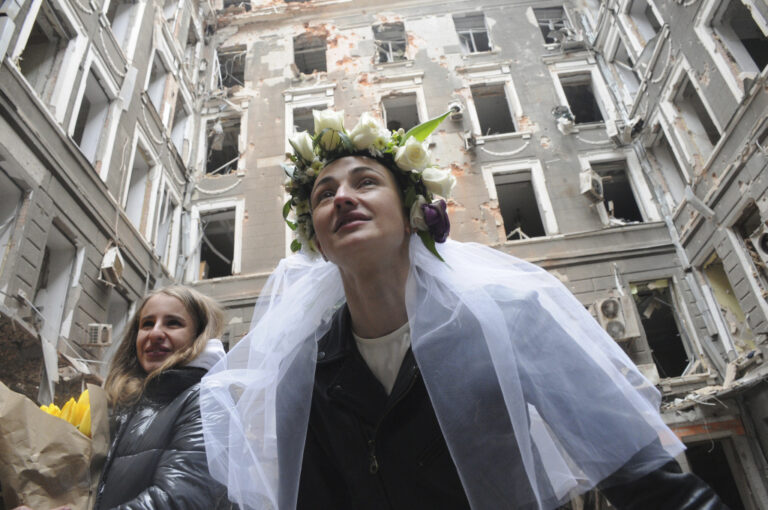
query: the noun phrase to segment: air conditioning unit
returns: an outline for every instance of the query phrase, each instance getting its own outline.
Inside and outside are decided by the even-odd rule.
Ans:
[[[590,169],[580,171],[580,193],[587,196],[596,202],[600,202],[604,199],[602,178],[597,173]]]
[[[614,340],[621,341],[639,337],[640,333],[639,327],[634,313],[632,300],[631,296],[623,296],[619,297],[612,297],[598,301],[595,307],[597,311],[599,323]]]
[[[112,324],[94,323],[90,323],[88,326],[88,344],[96,346],[107,346],[112,344]]]
[[[100,279],[110,285],[118,285],[121,281],[122,274],[124,267],[124,260],[117,246],[113,246],[107,250],[102,261],[100,269]]]
[[[750,236],[750,238],[755,250],[762,261],[768,267],[768,227],[765,222]]]

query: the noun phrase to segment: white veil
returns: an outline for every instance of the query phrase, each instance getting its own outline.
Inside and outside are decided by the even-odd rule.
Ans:
[[[669,461],[685,448],[658,415],[659,395],[619,347],[560,282],[540,268],[484,246],[450,241],[437,247],[446,264],[430,254],[416,235],[410,242],[410,268],[405,295],[413,350],[442,430],[472,508],[499,508],[513,502],[517,508],[554,508],[573,495],[589,489],[620,468],[626,478],[638,477]],[[298,254],[282,261],[268,281],[256,305],[251,332],[203,379],[200,398],[207,455],[212,476],[227,485],[230,499],[245,509],[295,508],[310,405],[318,340],[328,331],[332,315],[345,300],[337,266]]]

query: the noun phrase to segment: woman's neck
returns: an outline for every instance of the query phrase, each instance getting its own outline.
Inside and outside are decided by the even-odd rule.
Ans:
[[[399,256],[392,259],[381,259],[375,263],[359,266],[353,270],[340,269],[353,329],[357,335],[366,338],[375,338],[383,336],[395,330],[408,320],[405,303],[405,287],[409,269],[409,264],[406,250],[404,262]]]

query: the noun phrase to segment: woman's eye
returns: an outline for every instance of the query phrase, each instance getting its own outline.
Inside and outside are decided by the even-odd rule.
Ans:
[[[145,320],[140,323],[141,328],[150,328],[153,326],[153,322],[149,320]]]

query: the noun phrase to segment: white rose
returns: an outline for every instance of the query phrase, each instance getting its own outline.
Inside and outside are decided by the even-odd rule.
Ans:
[[[431,158],[429,153],[424,144],[413,137],[409,137],[404,145],[398,148],[394,159],[398,167],[405,171],[416,170],[421,170],[428,166]]]
[[[300,156],[307,162],[312,162],[315,156],[314,154],[312,140],[311,136],[306,132],[300,132],[289,138],[292,145]]]
[[[375,146],[376,141],[383,137],[387,137],[389,134],[369,112],[363,112],[358,122],[349,134],[350,138],[357,149],[362,150]]]
[[[325,110],[313,110],[314,124],[314,131],[316,135],[326,128],[330,128],[333,132],[329,132],[322,136],[320,143],[325,150],[334,150],[341,142],[340,137],[334,131],[343,131],[343,110],[338,112],[327,109]]]
[[[446,198],[450,196],[452,190],[456,183],[456,179],[449,170],[442,170],[430,167],[425,169],[422,173],[421,176],[427,190],[436,195]]]
[[[410,211],[410,225],[414,228],[421,231],[428,231],[428,227],[425,221],[424,214],[422,209],[422,205],[428,204],[426,200],[422,195],[418,195],[416,199],[412,205]]]

